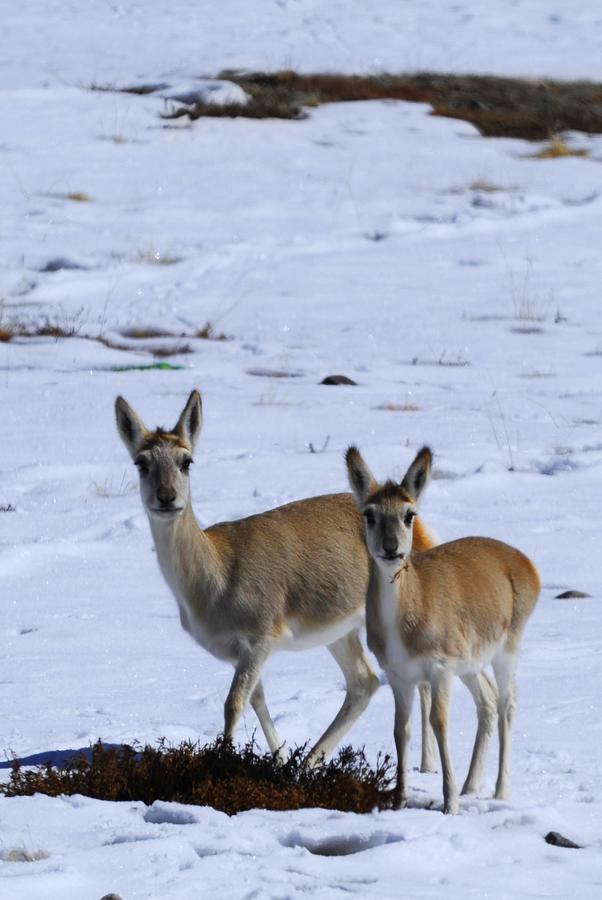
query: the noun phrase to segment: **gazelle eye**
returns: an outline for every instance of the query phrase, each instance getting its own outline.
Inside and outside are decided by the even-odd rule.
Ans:
[[[184,458],[179,465],[180,468],[183,473],[188,473],[190,467],[193,462],[193,458]]]
[[[408,527],[410,527],[413,521],[416,516],[417,515],[415,511],[411,510],[409,510],[406,514],[404,520],[404,524]]]
[[[148,474],[149,469],[147,461],[143,458],[139,458],[135,460],[135,465],[137,468],[140,475],[144,476]]]
[[[376,521],[374,513],[372,510],[366,510],[363,514],[367,527],[373,527]]]

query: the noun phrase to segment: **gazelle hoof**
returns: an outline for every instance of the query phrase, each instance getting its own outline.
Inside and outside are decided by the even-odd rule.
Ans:
[[[316,754],[313,750],[308,755],[303,762],[303,767],[307,770],[311,770],[316,768],[321,765],[325,762],[325,755],[322,751]]]
[[[459,803],[457,799],[450,799],[444,803],[443,809],[443,813],[447,815],[454,815],[458,814],[459,810]]]
[[[407,808],[408,804],[408,800],[407,796],[401,796],[394,794],[391,807],[394,810],[398,810]]]
[[[284,765],[288,760],[288,756],[283,747],[281,747],[274,752],[273,756],[274,760],[277,765]]]

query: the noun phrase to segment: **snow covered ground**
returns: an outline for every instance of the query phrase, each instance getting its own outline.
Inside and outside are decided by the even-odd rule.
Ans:
[[[362,0],[223,0],[217,6],[209,0],[175,0],[171,4],[136,0],[22,0],[3,9],[3,48],[0,58],[1,83],[12,88],[59,82],[73,84],[118,81],[138,75],[155,79],[169,73],[214,74],[226,68],[367,71],[432,71],[591,78],[599,77],[602,48],[602,10],[597,0],[580,0],[564,4],[556,0],[495,0],[489,4],[473,0],[378,0],[368,5]]]
[[[132,467],[114,429],[113,400],[122,392],[150,424],[173,425],[192,386],[204,393],[205,423],[191,480],[201,523],[243,516],[298,497],[346,488],[342,451],[356,441],[378,474],[401,474],[417,446],[428,441],[436,452],[436,478],[427,492],[423,514],[445,540],[472,533],[504,538],[530,554],[541,568],[545,588],[526,635],[520,668],[512,801],[493,802],[494,753],[482,798],[465,800],[455,819],[440,815],[440,776],[411,773],[411,809],[359,817],[326,812],[225,814],[170,804],[108,804],[79,797],[0,800],[1,900],[96,900],[111,891],[128,898],[433,897],[599,897],[602,891],[602,634],[599,488],[602,474],[602,318],[601,313],[602,137],[569,136],[587,158],[530,159],[537,147],[515,140],[483,139],[465,122],[430,117],[425,106],[386,102],[322,106],[301,122],[221,120],[163,123],[164,99],[88,91],[86,86],[142,80],[182,82],[229,66],[361,70],[417,68],[597,77],[602,39],[599,3],[421,3],[259,2],[143,4],[53,2],[21,2],[3,15],[0,164],[0,322],[52,322],[76,334],[68,339],[39,338],[0,344],[0,381],[4,419],[0,474],[0,519],[0,566],[5,664],[0,678],[3,752],[32,760],[91,743],[213,738],[220,729],[230,671],[194,645],[181,630],[175,604],[160,578]],[[266,666],[266,692],[279,730],[292,746],[319,735],[343,698],[341,675],[325,650],[274,656]],[[370,755],[392,750],[392,699],[384,685],[348,737]],[[454,697],[452,745],[458,772],[466,772],[474,730],[474,712],[464,689]],[[148,349],[157,346],[192,350],[169,358],[174,370],[135,369],[155,362]],[[118,350],[89,337],[132,347],[131,328],[155,328],[177,336],[139,340],[135,350]],[[542,840],[553,829],[585,845],[579,852],[550,847]],[[231,340],[209,341],[188,337],[208,321]],[[341,372],[359,382],[356,387],[321,387],[322,377]],[[587,599],[554,600],[567,587],[586,591]],[[255,733],[251,711],[240,730],[241,742]]]

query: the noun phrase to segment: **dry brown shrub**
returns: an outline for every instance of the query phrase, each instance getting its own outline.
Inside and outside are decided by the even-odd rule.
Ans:
[[[59,767],[49,762],[34,769],[23,769],[17,759],[13,763],[9,782],[0,785],[0,794],[10,797],[42,793],[52,796],[81,794],[98,799],[114,801],[142,801],[148,805],[157,800],[209,806],[231,815],[253,808],[284,810],[315,807],[363,813],[385,805],[392,767],[388,757],[379,758],[375,768],[370,767],[363,752],[348,747],[341,749],[333,760],[314,769],[306,769],[303,764],[305,747],[296,749],[285,763],[279,763],[270,753],[260,754],[252,740],[238,751],[229,740],[218,738],[214,743],[202,746],[188,741],[174,747],[162,740],[157,747],[146,746],[141,749],[130,746],[110,747],[98,742]]]
[[[427,103],[433,107],[434,114],[469,121],[485,136],[510,136],[539,141],[562,131],[578,130],[590,133],[602,133],[602,84],[581,81],[576,82],[430,73],[407,74],[347,75],[336,73],[301,74],[285,70],[273,73],[224,71],[220,76],[236,83],[251,97],[249,103],[225,105],[198,104],[169,113],[167,117],[187,116],[191,119],[207,116],[266,118],[302,118],[304,108],[326,103],[390,99]]]

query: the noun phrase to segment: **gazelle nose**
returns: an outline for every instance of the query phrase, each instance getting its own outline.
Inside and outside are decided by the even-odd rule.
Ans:
[[[398,541],[396,537],[383,538],[383,549],[387,554],[392,555],[396,553],[398,548]]]
[[[161,506],[169,507],[173,504],[176,498],[176,492],[173,488],[169,487],[159,487],[157,490],[157,499]]]

